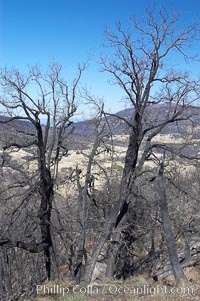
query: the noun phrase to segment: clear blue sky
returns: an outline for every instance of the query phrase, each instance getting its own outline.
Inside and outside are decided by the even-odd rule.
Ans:
[[[83,84],[91,88],[94,93],[100,97],[104,97],[112,111],[116,111],[122,108],[122,103],[118,102],[121,96],[119,91],[107,84],[107,76],[98,72],[99,66],[94,62],[98,60],[99,54],[104,51],[101,47],[103,39],[103,34],[105,26],[114,26],[115,22],[119,19],[124,23],[128,23],[128,19],[130,15],[135,15],[140,17],[145,15],[145,8],[150,4],[155,3],[156,6],[163,6],[167,8],[173,8],[174,10],[183,14],[183,22],[187,23],[191,21],[200,19],[200,1],[196,0],[162,0],[158,1],[132,0],[70,0],[0,0],[0,65],[10,67],[15,66],[22,70],[28,65],[38,64],[46,67],[50,61],[54,59],[65,66],[68,76],[72,78],[75,73],[76,67],[78,62],[83,62],[90,58],[88,70],[83,77]]]

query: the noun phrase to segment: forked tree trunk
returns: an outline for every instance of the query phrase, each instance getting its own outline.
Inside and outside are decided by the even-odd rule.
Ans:
[[[159,167],[156,180],[156,188],[159,200],[160,211],[163,224],[163,226],[164,234],[168,250],[169,257],[172,269],[177,285],[181,283],[182,281],[187,283],[187,279],[179,262],[174,235],[172,230],[169,213],[167,201],[167,200],[164,175],[164,162],[162,162]]]
[[[132,188],[134,181],[134,173],[137,162],[139,148],[140,146],[141,140],[140,136],[141,132],[141,120],[138,120],[138,115],[139,114],[135,113],[135,129],[130,135],[129,140],[129,144],[126,155],[125,160],[125,164],[119,190],[119,195],[112,207],[110,214],[106,220],[101,234],[94,249],[90,262],[88,262],[85,275],[85,282],[90,283],[92,276],[98,257],[108,238],[111,234],[111,241],[116,241],[116,242],[120,240],[120,234],[116,234],[116,230],[118,233],[118,229],[127,213],[129,204],[129,198],[131,194]],[[120,244],[110,245],[109,256],[110,263],[107,271],[107,275],[112,276],[114,270],[115,262],[119,247]]]
[[[122,191],[121,191],[116,203],[114,205],[111,210],[111,212],[109,216],[106,220],[104,224],[104,226],[101,233],[96,245],[94,248],[92,256],[89,262],[88,262],[85,274],[85,282],[88,283],[91,281],[93,272],[97,261],[98,261],[98,257],[108,238],[111,234],[114,227],[115,229],[116,220],[120,213],[124,202],[126,201],[127,197],[127,192],[123,190],[124,191],[124,195]],[[114,257],[113,259],[112,258],[114,264]]]

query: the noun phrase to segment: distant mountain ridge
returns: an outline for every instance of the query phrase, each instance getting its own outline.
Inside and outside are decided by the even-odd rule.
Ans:
[[[180,109],[180,105],[179,108],[172,104],[156,104],[152,106],[147,107],[145,111],[143,120],[146,127],[150,126],[154,124],[162,122],[167,118],[174,114],[175,110]],[[124,119],[131,123],[134,111],[134,108],[127,108],[114,114],[108,114],[106,119],[112,128],[113,134],[118,135],[128,134],[129,126],[124,120]],[[95,126],[93,120],[86,120],[75,123],[76,127],[75,126],[74,134],[88,137],[95,135]],[[181,128],[185,128],[188,124],[188,117],[192,116],[191,120],[194,125],[200,125],[200,108],[198,107],[190,106],[183,112],[182,116],[186,119],[179,122]],[[170,123],[166,126],[170,132],[177,132],[177,127],[176,129],[177,123]]]
[[[30,128],[28,129],[32,128],[32,125],[30,121],[21,119],[15,119],[10,122],[6,122],[9,121],[12,117],[7,116],[3,115],[0,115],[0,128],[8,128],[10,126],[14,127],[16,126],[22,128]]]
[[[105,121],[105,117],[102,118],[102,120],[109,123],[112,129],[112,134],[119,135],[128,134],[129,128],[128,124],[124,121],[132,122],[131,120],[133,116],[134,110],[133,108],[127,108],[114,114],[108,114]],[[168,103],[162,104],[156,104],[152,106],[147,107],[144,114],[144,120],[145,126],[150,126],[153,124],[158,123],[163,121],[167,118],[168,114],[172,115],[176,109],[176,105]],[[95,133],[95,127],[94,120],[90,119],[88,120],[80,121],[74,123],[75,127],[73,134],[88,138],[90,137],[94,137]],[[0,129],[9,129],[15,127],[20,128],[24,130],[29,130],[33,129],[32,123],[27,120],[19,119],[15,119],[8,123],[6,123],[11,117],[3,115],[0,115]],[[191,121],[195,124],[200,124],[200,107],[189,106],[183,114],[186,120],[180,122],[180,126],[184,128],[188,124],[187,117],[193,115]],[[170,132],[177,132],[176,123],[170,123],[167,127]],[[108,132],[108,127],[106,129]]]

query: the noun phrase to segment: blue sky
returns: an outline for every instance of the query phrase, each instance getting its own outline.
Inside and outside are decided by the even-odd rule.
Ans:
[[[22,70],[28,65],[38,64],[45,67],[54,59],[60,63],[65,67],[67,78],[71,79],[76,72],[77,63],[85,62],[88,58],[90,59],[88,69],[83,76],[82,83],[87,85],[95,94],[105,99],[108,108],[115,112],[124,106],[120,101],[121,96],[121,92],[115,87],[107,85],[108,76],[99,72],[99,67],[96,63],[100,53],[104,52],[102,45],[105,26],[114,27],[115,22],[119,19],[126,25],[130,15],[135,15],[141,17],[145,15],[145,8],[153,3],[157,6],[163,6],[167,8],[173,8],[175,11],[183,14],[182,23],[187,24],[194,20],[198,21],[200,17],[200,2],[197,0],[162,0],[158,1],[132,0],[100,0],[96,1],[87,0],[83,1],[79,0],[59,0],[55,1],[47,0],[0,0],[0,65],[10,67],[15,66]]]

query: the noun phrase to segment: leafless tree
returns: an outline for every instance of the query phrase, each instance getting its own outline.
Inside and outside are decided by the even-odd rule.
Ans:
[[[131,119],[121,116],[113,114],[108,114],[120,119],[126,124],[129,129],[129,142],[125,158],[124,167],[118,197],[114,200],[111,212],[105,223],[97,243],[94,248],[93,254],[86,275],[86,280],[90,281],[92,273],[98,258],[100,252],[108,238],[110,238],[110,254],[108,260],[107,276],[113,276],[115,268],[116,257],[119,249],[120,241],[122,239],[121,230],[126,222],[126,218],[130,203],[134,197],[134,184],[136,179],[141,173],[146,159],[151,157],[156,148],[164,149],[168,147],[163,143],[154,143],[152,139],[171,123],[177,123],[189,119],[194,112],[187,109],[192,107],[198,99],[199,95],[199,83],[191,79],[189,74],[178,69],[168,64],[168,61],[172,55],[178,55],[182,61],[192,59],[187,53],[198,32],[197,26],[193,25],[183,29],[179,29],[177,25],[178,21],[178,17],[172,13],[168,14],[165,10],[161,9],[158,13],[147,10],[146,17],[139,22],[134,18],[131,19],[131,24],[128,30],[124,30],[120,22],[117,23],[115,32],[106,31],[106,45],[110,51],[111,58],[102,58],[101,63],[103,70],[111,75],[113,80],[112,83],[116,84],[122,88],[126,99],[133,108]],[[153,117],[154,106],[158,108],[159,104],[165,104],[166,110],[158,116]]]
[[[54,252],[54,245],[52,235],[52,222],[51,218],[54,195],[56,188],[56,181],[58,173],[58,165],[63,156],[67,155],[68,150],[67,139],[70,134],[73,130],[73,121],[71,120],[77,110],[78,92],[77,90],[82,73],[85,67],[79,66],[77,77],[73,80],[72,84],[68,84],[63,78],[62,73],[62,66],[56,63],[52,63],[45,75],[38,66],[30,68],[27,75],[23,74],[16,70],[1,69],[0,75],[1,89],[2,94],[0,99],[1,109],[1,113],[5,116],[0,122],[6,130],[8,135],[1,134],[2,154],[3,159],[1,169],[6,173],[11,169],[13,174],[16,172],[14,183],[8,184],[6,189],[10,189],[10,200],[13,196],[12,188],[20,190],[17,206],[11,215],[11,221],[7,228],[3,233],[0,239],[0,246],[21,248],[32,253],[44,253],[47,279],[53,277],[53,273],[52,268],[55,264],[56,260]],[[10,227],[16,227],[17,222],[20,211],[24,211],[26,204],[36,204],[38,199],[39,201],[36,222],[30,221],[30,225],[34,224],[34,230],[40,236],[34,237],[33,232],[30,233],[31,241],[25,238],[27,233],[21,233],[22,239],[19,239],[18,234],[15,238],[10,235]],[[20,150],[28,150],[30,155],[28,159],[20,162]],[[13,152],[19,152],[18,162],[14,161],[12,155]],[[26,224],[25,220],[20,229],[24,228]],[[24,126],[20,126],[20,122],[25,121]],[[24,179],[20,184],[20,176]]]

